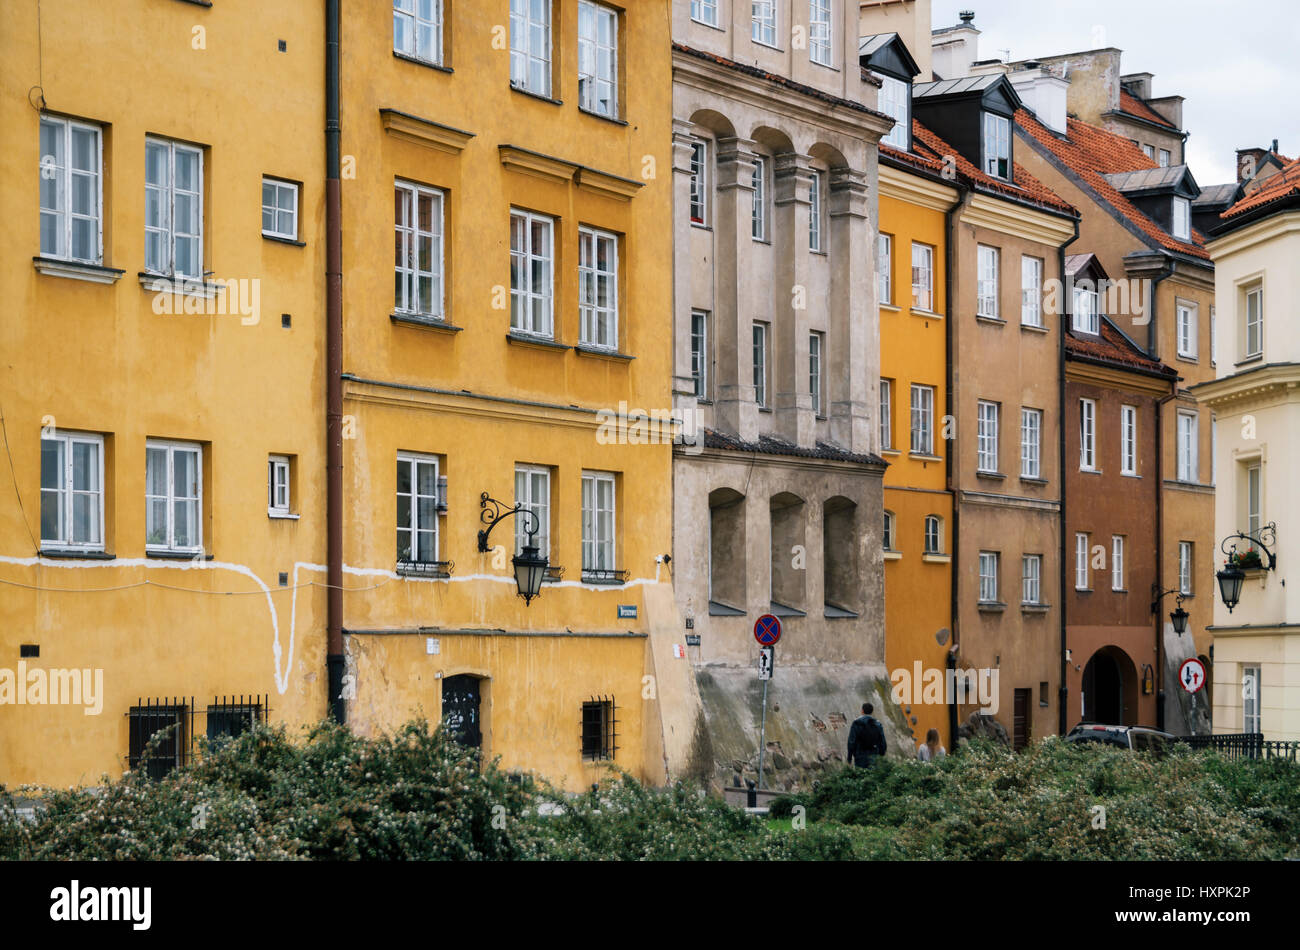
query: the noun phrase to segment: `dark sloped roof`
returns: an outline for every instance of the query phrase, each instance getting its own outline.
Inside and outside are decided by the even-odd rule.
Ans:
[[[800,446],[777,437],[762,435],[755,441],[747,441],[706,428],[704,432],[704,445],[709,448],[773,455],[857,463],[884,467],[889,463],[875,453],[861,454],[850,452],[833,443],[818,441],[813,448]]]
[[[915,84],[913,88],[913,98],[921,98],[949,95],[985,90],[1005,78],[1001,72],[981,75],[971,76],[954,79]]]
[[[1071,254],[1065,257],[1065,272],[1067,276],[1073,277],[1090,264],[1094,263],[1094,269],[1100,272],[1101,276],[1107,276],[1105,271],[1095,254],[1091,253]]]
[[[1222,184],[1212,185],[1203,187],[1199,196],[1192,202],[1194,206],[1205,207],[1229,204],[1235,200],[1240,188],[1240,183],[1231,182]]]
[[[1170,166],[1109,173],[1104,176],[1117,190],[1126,193],[1156,190],[1176,187],[1190,173],[1186,165],[1172,165]]]

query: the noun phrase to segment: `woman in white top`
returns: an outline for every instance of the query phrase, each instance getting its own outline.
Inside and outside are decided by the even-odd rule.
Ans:
[[[918,761],[931,762],[946,755],[946,750],[940,743],[938,729],[930,728],[927,733],[926,740],[918,747],[917,754]]]

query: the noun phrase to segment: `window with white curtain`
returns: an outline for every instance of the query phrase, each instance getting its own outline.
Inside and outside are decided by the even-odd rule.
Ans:
[[[1089,562],[1089,535],[1085,533],[1076,533],[1076,574],[1075,585],[1077,590],[1086,590],[1090,588]]]
[[[550,469],[542,466],[517,464],[515,468],[515,502],[534,516],[535,520],[519,515],[515,516],[515,553],[520,553],[529,539],[528,528],[537,528],[532,540],[541,556],[549,557],[550,508],[550,488],[551,476]]]
[[[513,208],[510,215],[511,233],[511,329],[549,338],[553,335],[554,279],[554,221],[551,217]]]
[[[1125,537],[1120,535],[1113,535],[1112,540],[1111,565],[1112,583],[1112,591],[1125,591]]]
[[[1022,306],[1021,321],[1023,326],[1043,327],[1042,300],[1042,280],[1043,260],[1028,256],[1022,256]]]
[[[933,427],[934,387],[912,384],[911,389],[911,438],[910,451],[917,454],[934,455]]]
[[[94,264],[102,264],[102,139],[100,126],[52,116],[41,116],[39,136],[40,253],[45,256]]]
[[[934,248],[928,245],[913,242],[911,270],[912,274],[912,308],[931,312],[933,308],[933,258]]]
[[[146,444],[146,549],[196,553],[202,550],[202,450],[198,444],[149,439]]]
[[[1041,478],[1041,456],[1042,410],[1028,408],[1021,408],[1021,461],[1020,476],[1027,478]]]
[[[443,254],[443,193],[439,190],[398,180],[395,185],[395,310],[400,313],[411,313],[440,319],[444,317]]]
[[[582,479],[582,572],[595,572],[616,570],[615,476],[611,473],[599,472],[583,472]]]
[[[1130,405],[1122,405],[1121,410],[1121,473],[1125,475],[1137,475],[1137,408]]]
[[[977,471],[985,473],[996,473],[998,469],[998,449],[999,407],[997,403],[980,400],[977,404]]]
[[[586,0],[580,0],[578,7],[578,64],[579,108],[609,118],[616,118],[618,114],[618,12],[612,8]]]
[[[612,350],[618,350],[618,237],[611,233],[583,226],[579,231],[579,274],[580,342],[585,345]]]
[[[979,244],[978,249],[977,315],[997,318],[999,314],[999,249]]]
[[[910,140],[910,105],[911,83],[890,76],[880,75],[882,84],[878,97],[878,110],[894,119],[895,123],[889,132],[881,139],[881,143],[904,151],[908,151]]]
[[[1095,419],[1096,415],[1096,404],[1094,400],[1085,398],[1080,398],[1080,457],[1079,466],[1081,471],[1096,471]]]
[[[1196,413],[1180,411],[1177,416],[1177,479],[1186,482],[1196,482],[1198,478],[1198,417]]]
[[[980,551],[978,556],[979,576],[979,603],[998,603],[998,576],[999,556],[998,552]]]
[[[1022,604],[1029,605],[1041,605],[1041,595],[1042,556],[1038,554],[1030,554],[1022,556]]]
[[[885,233],[879,233],[877,244],[877,263],[878,303],[884,305],[892,305],[892,236]]]

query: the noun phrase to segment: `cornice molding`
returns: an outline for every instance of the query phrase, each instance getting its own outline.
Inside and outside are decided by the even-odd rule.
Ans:
[[[391,108],[381,108],[379,112],[383,129],[389,134],[398,139],[452,154],[460,154],[475,134]]]
[[[936,211],[947,212],[954,207],[958,199],[958,193],[956,188],[939,184],[922,177],[910,174],[881,163],[879,167],[878,184],[880,196],[891,198]]]
[[[1207,242],[1206,247],[1214,260],[1245,251],[1259,244],[1278,239],[1289,234],[1300,232],[1300,209],[1265,218]]]
[[[502,144],[498,146],[501,164],[507,169],[554,183],[572,183],[582,189],[605,197],[628,201],[644,186],[644,182],[639,182],[563,159],[508,144]]]
[[[958,219],[962,223],[989,229],[1051,246],[1058,247],[1074,235],[1074,221],[1034,210],[1018,203],[998,199],[979,193],[972,193],[969,201],[959,213]]]

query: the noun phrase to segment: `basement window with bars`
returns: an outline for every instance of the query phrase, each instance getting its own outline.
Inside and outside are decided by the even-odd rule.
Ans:
[[[617,751],[616,738],[616,709],[614,697],[595,697],[582,704],[581,737],[582,745],[582,757],[584,761],[613,760]]]
[[[129,707],[129,750],[128,767],[133,770],[143,766],[150,778],[159,779],[185,763],[188,738],[185,731],[188,709],[187,705],[170,703],[155,705],[151,703]],[[149,743],[156,736],[160,736],[151,748]]]

